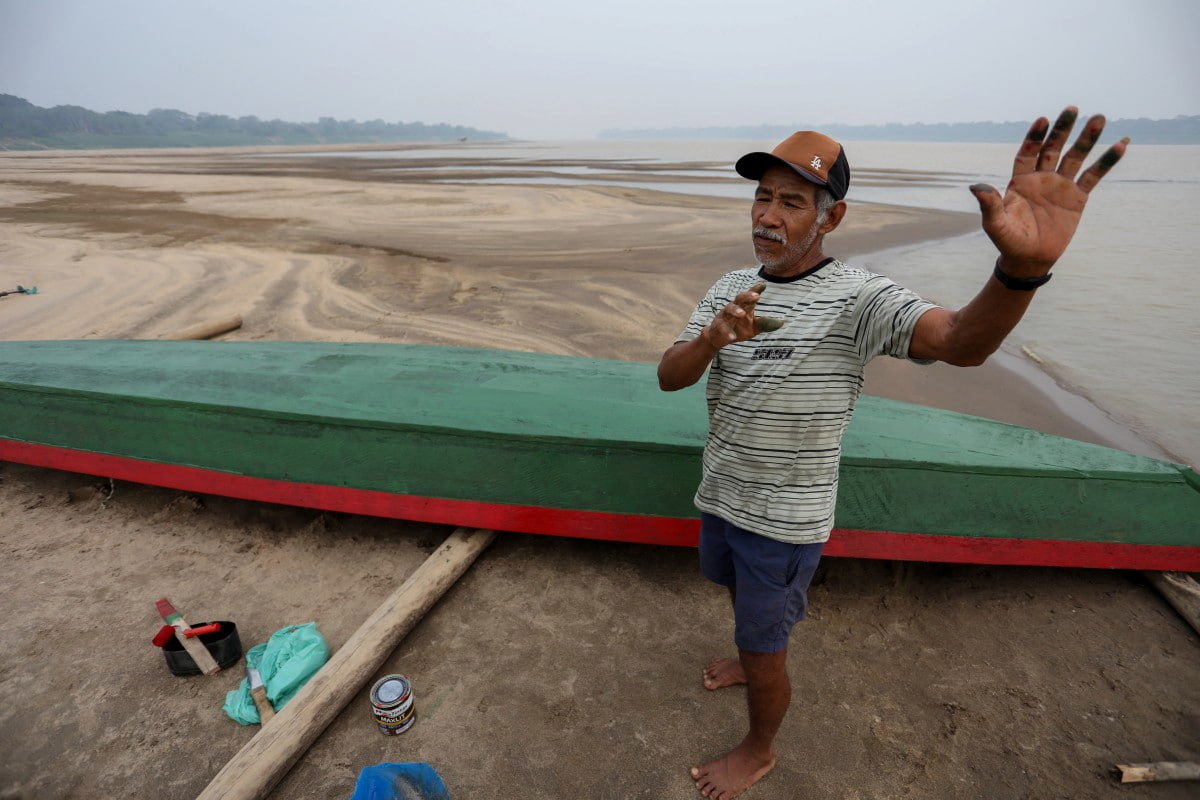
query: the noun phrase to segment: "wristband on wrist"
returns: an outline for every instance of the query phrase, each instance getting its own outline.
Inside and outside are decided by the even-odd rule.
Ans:
[[[1033,291],[1048,282],[1052,276],[1051,272],[1037,277],[1025,278],[1020,278],[1008,275],[1000,269],[1000,261],[998,257],[994,268],[993,275],[1006,289],[1022,291]]]

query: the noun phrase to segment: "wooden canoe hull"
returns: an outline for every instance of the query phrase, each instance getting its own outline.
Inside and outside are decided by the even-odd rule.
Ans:
[[[659,393],[651,365],[499,351],[364,344],[360,343],[0,342],[0,459],[198,492],[352,513],[532,533],[672,545],[694,546],[699,522],[692,503],[706,426],[703,390]],[[845,440],[836,530],[827,548],[828,555],[955,562],[1200,571],[1200,494],[1195,473],[1183,467],[962,415],[864,396]]]

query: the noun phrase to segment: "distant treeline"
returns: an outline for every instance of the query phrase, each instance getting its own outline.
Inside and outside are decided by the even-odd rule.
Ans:
[[[0,149],[230,146],[266,144],[312,144],[458,140],[462,139],[493,140],[508,138],[505,134],[456,125],[414,123],[389,123],[378,119],[364,122],[342,121],[327,117],[308,123],[262,120],[255,116],[232,117],[204,112],[194,115],[174,109],[155,109],[144,115],[120,111],[101,113],[77,106],[63,105],[44,109],[14,95],[0,94]]]
[[[602,131],[599,136],[604,139],[717,139],[776,140],[784,138],[796,130],[817,129],[839,139],[865,141],[986,142],[1018,142],[1027,131],[1031,121],[1020,122],[919,123],[909,124],[855,125],[798,123],[794,125],[761,125],[755,126],[651,129],[611,129]],[[1178,116],[1172,119],[1153,120],[1144,118],[1110,120],[1105,128],[1104,141],[1110,141],[1128,136],[1139,144],[1200,144],[1200,116]]]

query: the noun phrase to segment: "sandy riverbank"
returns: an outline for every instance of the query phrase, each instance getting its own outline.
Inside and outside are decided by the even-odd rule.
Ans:
[[[695,301],[722,270],[748,263],[746,203],[634,189],[431,184],[389,169],[385,160],[267,158],[256,152],[0,155],[0,282],[39,286],[40,294],[0,299],[0,339],[154,337],[237,312],[246,323],[227,338],[383,341],[484,346],[651,361],[672,341]],[[1115,797],[1146,790],[1115,787],[1104,771],[1115,762],[1200,757],[1200,645],[1189,629],[1133,574],[1076,571],[903,565],[832,560],[823,565],[813,595],[814,612],[791,648],[796,700],[782,733],[780,766],[747,797]],[[157,628],[153,600],[166,594],[192,619],[234,619],[248,648],[285,624],[314,620],[335,649],[446,534],[444,529],[192,496],[0,463],[0,548],[9,570],[0,589],[0,770],[0,797],[194,796],[251,735],[219,711],[238,670],[210,679],[174,679],[148,641]],[[279,788],[275,797],[348,797],[359,767],[383,761],[429,760],[459,797],[692,797],[686,767],[731,745],[739,735],[744,698],[739,689],[710,696],[698,684],[707,657],[729,651],[726,600],[698,577],[690,552],[505,535],[388,661],[416,681],[421,721],[400,740],[378,735],[363,699],[346,710]],[[917,372],[892,363],[873,365],[868,386],[874,393],[938,404],[1100,443],[1111,440],[1003,365]],[[963,232],[976,223],[959,215],[859,205],[826,249],[844,257]],[[1186,788],[1161,786],[1154,797],[1187,797]]]

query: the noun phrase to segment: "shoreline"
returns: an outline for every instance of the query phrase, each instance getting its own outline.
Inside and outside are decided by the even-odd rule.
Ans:
[[[1052,370],[1024,353],[1018,354],[1002,349],[992,357],[998,360],[1000,367],[1011,371],[1030,383],[1062,412],[1094,432],[1098,439],[1095,443],[1154,458],[1185,464],[1185,459],[1169,450],[1165,445],[1129,427],[1113,417],[1111,413],[1081,390],[1073,387]]]
[[[1164,447],[1114,419],[1101,407],[1086,396],[1060,384],[1054,375],[1022,356],[1000,349],[981,366],[961,368],[945,364],[920,365],[895,359],[879,358],[868,365],[864,393],[986,418],[1152,458],[1183,464],[1184,460]]]

